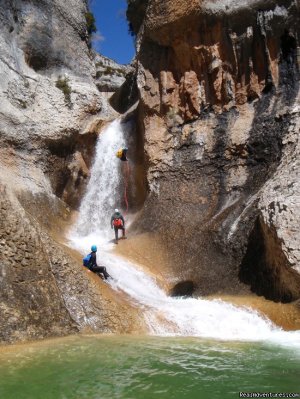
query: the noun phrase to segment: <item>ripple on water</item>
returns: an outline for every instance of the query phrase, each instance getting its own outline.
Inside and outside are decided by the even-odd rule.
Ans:
[[[161,399],[178,398],[231,398],[240,391],[297,391],[300,370],[299,353],[289,349],[261,343],[222,342],[192,338],[124,337],[82,336],[24,346],[20,345],[0,352],[0,397],[6,399],[53,399],[100,399],[112,398],[121,399],[157,398]]]

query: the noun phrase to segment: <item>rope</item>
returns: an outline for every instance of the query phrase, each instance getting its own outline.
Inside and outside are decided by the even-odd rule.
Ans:
[[[129,164],[127,160],[125,165],[124,172],[124,199],[126,207],[126,211],[124,212],[125,216],[127,212],[128,214],[128,209],[129,207],[127,194],[128,180],[130,171],[129,168]]]

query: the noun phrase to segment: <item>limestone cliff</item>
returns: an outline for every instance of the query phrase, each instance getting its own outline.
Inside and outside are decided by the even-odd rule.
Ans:
[[[1,187],[0,210],[0,246],[1,272],[0,285],[1,289],[0,298],[0,312],[1,318],[0,343],[30,340],[69,334],[81,331],[110,333],[115,332],[132,332],[136,327],[135,309],[129,309],[125,302],[118,303],[98,277],[81,266],[81,259],[50,235],[45,227],[38,221],[38,211],[47,213],[47,209],[42,209],[42,201],[36,195],[31,198],[31,205],[22,206],[12,193]],[[48,207],[48,217],[63,217],[64,208],[55,209],[55,203],[49,200]]]
[[[120,65],[112,60],[99,54],[97,54],[95,58],[96,74],[96,84],[99,90],[99,91],[107,93],[108,96],[111,95],[119,89],[126,80],[126,75],[132,71],[131,65]]]
[[[177,280],[192,280],[198,288],[198,293],[206,294],[218,292],[244,292],[249,285],[253,291],[275,300],[290,301],[300,297],[299,212],[299,76],[299,3],[291,0],[273,1],[244,0],[240,1],[201,1],[151,0],[143,2],[135,0],[129,2],[128,15],[132,28],[137,36],[137,82],[140,99],[138,114],[139,127],[144,143],[147,184],[149,191],[141,219],[136,225],[137,231],[151,231],[163,242],[169,261],[169,273],[177,276]]]
[[[72,208],[77,208],[89,176],[89,170],[99,127],[117,115],[108,102],[108,90],[113,93],[123,81],[106,82],[111,85],[99,91],[96,85],[104,74],[99,68],[99,57],[91,52],[86,23],[87,3],[83,0],[52,1],[46,0],[3,0],[0,4],[0,189],[0,317],[1,321],[0,342],[11,342],[65,334],[85,329],[98,332],[129,331],[134,325],[129,315],[125,319],[126,305],[117,305],[110,299],[97,276],[88,276],[81,266],[81,260],[59,242],[59,233]],[[114,63],[112,70],[123,68]]]
[[[42,191],[56,194],[75,206],[87,175],[87,168],[89,164],[90,154],[81,151],[83,136],[89,136],[86,140],[95,141],[95,129],[102,120],[111,118],[113,114],[104,94],[99,93],[93,79],[96,73],[95,67],[88,44],[85,16],[87,9],[84,1],[55,2],[37,1],[2,1],[0,10],[1,30],[1,110],[1,152],[2,168],[6,168],[3,178],[8,182],[14,181],[15,186],[27,186],[32,191]],[[7,155],[8,149],[15,154]]]
[[[300,297],[299,210],[299,57],[299,11],[297,2],[292,0],[272,1],[224,1],[128,0],[128,13],[132,30],[137,36],[138,57],[131,67],[119,66],[107,58],[92,53],[86,23],[86,0],[24,0],[3,0],[0,5],[0,263],[0,316],[2,323],[0,342],[11,342],[83,331],[128,332],[138,328],[136,310],[122,301],[116,301],[96,276],[90,276],[81,266],[80,259],[60,242],[60,232],[72,209],[77,209],[88,179],[96,138],[101,126],[118,115],[111,105],[119,112],[124,112],[139,99],[136,115],[137,125],[129,143],[136,187],[130,195],[136,200],[132,210],[141,210],[135,224],[136,232],[147,232],[151,238],[142,250],[159,264],[165,286],[171,286],[174,296],[193,289],[199,294],[234,293],[251,290],[274,300],[291,301]]]

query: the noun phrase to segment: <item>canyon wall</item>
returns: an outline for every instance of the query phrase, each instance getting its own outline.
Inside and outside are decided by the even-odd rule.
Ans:
[[[133,331],[135,323],[132,310],[129,315],[125,302],[117,304],[99,277],[84,270],[79,255],[70,251],[62,242],[62,235],[72,209],[77,209],[88,180],[97,135],[102,125],[115,118],[117,114],[109,105],[108,98],[125,80],[127,69],[91,51],[86,19],[87,7],[86,1],[70,0],[64,1],[30,0],[2,0],[0,6],[0,196],[0,317],[1,321],[0,342],[11,342],[67,334],[80,331],[115,332]],[[106,79],[108,67],[110,80]]]
[[[104,94],[99,93],[94,82],[96,70],[89,47],[89,36],[87,32],[85,16],[87,9],[84,1],[53,2],[45,1],[14,1],[2,1],[0,10],[1,26],[1,93],[1,118],[0,122],[1,140],[1,153],[2,179],[10,184],[14,181],[14,188],[26,188],[31,191],[53,193],[62,198],[73,207],[77,206],[87,178],[91,155],[88,145],[81,143],[90,141],[90,148],[95,143],[97,126],[104,120],[113,118],[113,114]]]
[[[3,0],[0,5],[0,260],[0,316],[2,323],[0,342],[11,342],[67,334],[78,331],[127,332],[140,329],[137,311],[121,299],[113,298],[108,288],[81,266],[81,259],[61,242],[61,234],[69,222],[71,210],[77,210],[89,177],[96,139],[101,127],[140,100],[137,109],[126,116],[129,121],[135,112],[137,127],[132,133],[129,144],[136,189],[129,193],[133,211],[140,211],[130,232],[137,234],[137,246],[139,233],[149,233],[152,245],[142,244],[149,257],[157,247],[164,262],[158,264],[165,286],[174,287],[172,294],[180,295],[184,286],[187,291],[196,289],[196,294],[241,293],[252,291],[276,301],[290,302],[300,297],[299,174],[299,11],[297,1],[222,1],[128,0],[128,11],[131,29],[136,36],[138,54],[135,63],[126,68],[92,51],[86,23],[87,1]]]
[[[275,1],[221,1],[131,0],[127,14],[137,42],[137,83],[140,100],[137,119],[140,133],[144,141],[146,184],[149,192],[139,221],[135,223],[136,232],[149,232],[163,243],[168,260],[165,276],[176,276],[175,282],[192,281],[200,294],[247,292],[248,289],[275,301],[291,301],[300,297],[299,224],[300,220],[299,203],[300,186],[299,179],[299,3],[291,0]]]

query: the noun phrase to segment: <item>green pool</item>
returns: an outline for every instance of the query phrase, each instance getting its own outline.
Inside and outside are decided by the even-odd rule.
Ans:
[[[172,338],[112,336],[79,336],[28,345],[21,345],[0,349],[0,399],[104,399],[118,398],[135,399],[160,399],[239,398],[239,392],[300,392],[300,354],[298,350],[262,343],[217,342],[193,338]]]

